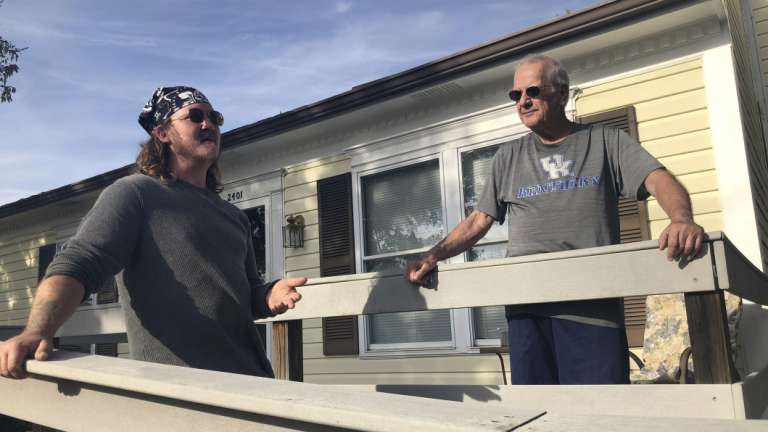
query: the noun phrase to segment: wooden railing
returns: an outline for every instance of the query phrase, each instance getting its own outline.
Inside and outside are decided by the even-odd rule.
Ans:
[[[638,386],[638,392],[648,399],[645,404],[649,411],[635,416],[621,416],[605,411],[587,415],[566,411],[559,405],[575,402],[569,393],[594,399],[596,393],[584,387],[552,389],[529,387],[530,392],[515,401],[484,403],[467,403],[376,392],[364,387],[332,386],[290,382],[114,358],[57,351],[48,362],[27,361],[27,369],[32,376],[24,380],[0,379],[0,414],[65,431],[251,431],[440,431],[499,431],[544,432],[588,430],[633,432],[651,430],[658,432],[687,430],[706,431],[766,431],[768,422],[757,420],[725,420],[705,413],[712,410],[722,411],[728,407],[714,399],[729,396],[719,387],[709,387],[687,401],[692,392],[667,393],[664,399],[651,402],[660,394],[643,390],[657,388],[684,389],[698,386]],[[499,391],[498,387],[451,388],[439,390],[426,385],[424,397],[444,396],[446,390],[477,396],[484,392]],[[629,386],[603,386],[607,396],[627,395]],[[687,418],[693,403],[700,403],[705,418]],[[671,408],[688,407],[681,414],[658,412],[657,407],[664,404]],[[530,408],[529,396],[538,396],[542,405],[551,405],[550,409]]]
[[[434,287],[417,288],[405,281],[400,273],[386,274],[372,273],[312,279],[300,289],[303,299],[297,308],[262,323],[322,317],[514,304],[536,303],[678,293],[684,293],[697,383],[704,384],[734,383],[737,377],[732,361],[723,295],[726,291],[762,305],[768,304],[768,278],[751,264],[719,231],[710,234],[700,254],[695,260],[667,261],[665,253],[660,252],[656,241],[650,241],[520,257],[439,266]]]
[[[57,353],[51,361],[26,363],[33,378],[21,381],[0,379],[0,395],[15,395],[0,404],[0,413],[65,430],[213,430],[261,429],[266,430],[416,430],[647,430],[649,421],[637,422],[631,416],[652,416],[657,430],[748,430],[768,427],[768,422],[721,422],[712,419],[760,418],[768,405],[768,371],[753,374],[736,383],[731,359],[722,294],[726,291],[763,305],[768,304],[768,278],[756,268],[720,233],[711,233],[702,254],[691,262],[668,262],[655,241],[471,263],[440,266],[433,288],[417,288],[405,282],[400,274],[368,274],[312,279],[300,291],[304,297],[297,308],[267,322],[347,315],[678,293],[685,294],[697,382],[691,386],[380,386],[343,387],[293,383],[117,359]],[[81,310],[60,330],[59,337],[124,334],[119,308]],[[705,417],[711,420],[691,420],[676,417]],[[466,288],[482,282],[483,290]],[[125,419],[126,412],[142,414]]]

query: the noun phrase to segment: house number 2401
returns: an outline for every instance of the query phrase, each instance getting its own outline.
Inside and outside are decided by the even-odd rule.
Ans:
[[[239,191],[234,191],[226,193],[226,198],[225,198],[227,202],[235,202],[243,200],[244,196],[244,192],[241,190],[237,190]]]

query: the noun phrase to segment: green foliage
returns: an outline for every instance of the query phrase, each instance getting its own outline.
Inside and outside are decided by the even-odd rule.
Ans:
[[[14,44],[0,36],[0,103],[12,101],[12,96],[16,91],[16,87],[8,85],[8,81],[10,77],[19,71],[18,63],[21,52],[27,48],[17,48]],[[0,5],[2,5],[2,0],[0,0]]]

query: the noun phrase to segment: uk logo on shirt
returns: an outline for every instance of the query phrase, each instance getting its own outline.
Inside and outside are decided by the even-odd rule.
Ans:
[[[540,159],[540,162],[544,170],[548,172],[550,179],[558,179],[562,177],[566,177],[571,175],[571,168],[573,164],[573,160],[565,160],[564,156],[560,154],[556,154],[551,156],[545,157]]]

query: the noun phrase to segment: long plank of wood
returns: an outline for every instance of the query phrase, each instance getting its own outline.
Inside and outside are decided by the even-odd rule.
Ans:
[[[287,322],[277,322],[273,323],[272,334],[272,364],[276,379],[296,381],[303,381],[303,348],[302,321],[289,321]]]
[[[654,241],[487,261],[440,266],[437,289],[419,288],[405,282],[401,275],[372,273],[311,279],[300,291],[304,297],[294,310],[262,322],[386,312],[421,310],[626,296],[714,290],[716,286],[761,303],[767,301],[768,282],[765,276],[751,265],[719,232],[711,233],[704,255],[681,268],[679,263],[666,261]],[[116,304],[106,307],[80,310],[59,330],[58,337],[97,335],[125,333],[122,311]],[[717,275],[716,284],[708,256],[713,254]]]
[[[497,405],[520,409],[543,410],[552,415],[608,415],[646,417],[681,417],[719,419],[744,419],[744,411],[736,412],[732,385],[725,384],[713,385],[631,385],[399,385],[352,385],[334,386],[355,390],[406,395],[461,402],[468,405],[491,406]]]
[[[0,390],[3,395],[15,395],[11,398],[4,398],[0,413],[18,419],[62,431],[96,432],[100,431],[121,432],[183,431],[188,432],[231,431],[253,431],[284,432],[307,431],[339,432],[350,431],[345,428],[325,426],[297,421],[284,420],[279,418],[214,407],[204,404],[192,403],[87,384],[79,384],[63,379],[33,377],[20,381],[0,378]]]
[[[289,360],[289,335],[288,322],[274,322],[272,329],[272,366],[276,379],[283,380],[288,380],[290,367]]]
[[[732,356],[722,291],[704,293],[685,293],[685,299],[686,311],[694,365],[694,373],[697,383],[706,384],[717,384],[732,383],[738,380],[738,375],[732,361]]]
[[[667,261],[664,253],[660,252],[656,240],[629,244],[469,263],[440,265],[434,288],[417,287],[407,282],[401,274],[370,273],[313,279],[298,289],[303,298],[296,308],[264,322],[324,317],[511,304],[521,304],[675,293],[715,291],[716,285],[710,254],[712,249],[711,242],[707,243],[701,257],[692,261]]]
[[[423,431],[509,431],[540,416],[544,412],[495,407],[465,406],[459,403],[339,389],[313,384],[290,382],[241,375],[98,356],[88,356],[55,351],[50,361],[27,361],[26,368],[34,377],[23,381],[0,379],[0,395],[12,394],[20,397],[5,398],[0,406],[0,413],[67,430],[258,430],[263,419],[265,426],[293,426],[295,430]],[[114,394],[131,399],[134,405],[140,400],[154,402],[159,411],[127,410],[123,404],[99,403],[99,424],[89,413],[96,409],[93,404],[104,394]],[[191,410],[213,417],[221,415],[251,420],[251,427],[225,428],[212,428],[208,419],[195,416],[183,418]],[[67,424],[53,423],[51,416],[59,417]],[[100,394],[87,398],[79,396],[92,391]],[[52,382],[54,385],[35,387],[35,383]],[[171,421],[176,427],[164,427]]]
[[[1,414],[64,430],[93,431],[177,430],[194,431],[219,430],[245,431],[254,430],[277,431],[297,430],[318,431],[356,430],[363,431],[540,431],[640,431],[677,432],[681,430],[709,431],[768,431],[768,423],[760,421],[657,417],[632,417],[605,415],[562,415],[490,405],[473,405],[388,394],[380,394],[334,387],[281,381],[111,358],[55,353],[51,361],[43,362],[28,361],[27,368],[33,375],[26,380],[0,379],[0,394],[13,394],[14,398],[5,398],[0,406]]]

